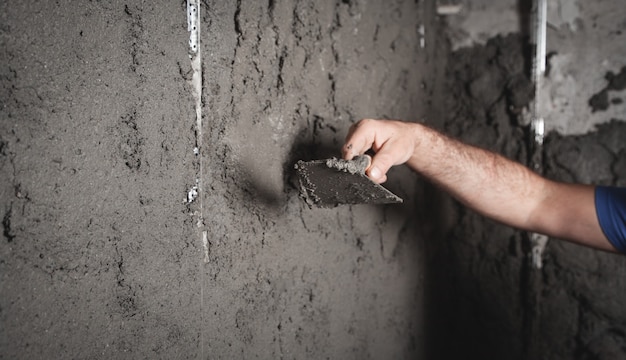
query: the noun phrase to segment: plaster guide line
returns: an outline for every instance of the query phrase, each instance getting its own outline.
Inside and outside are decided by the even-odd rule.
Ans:
[[[190,83],[192,88],[192,93],[195,103],[195,112],[196,120],[194,156],[198,156],[199,171],[196,175],[195,184],[188,194],[188,203],[193,202],[199,195],[197,215],[197,225],[198,229],[203,229],[203,191],[202,176],[203,172],[202,139],[202,69],[200,39],[200,0],[187,0],[187,14],[189,38],[189,54],[191,62],[192,74]],[[204,313],[204,285],[203,268],[201,265],[199,274],[200,282],[200,357],[204,359],[204,333],[202,324],[204,323],[202,318]],[[208,241],[206,229],[200,232],[200,239],[204,255],[203,262],[208,263]]]
[[[194,156],[197,156],[200,169],[196,175],[195,184],[188,193],[188,203],[190,203],[198,197],[203,189],[202,184],[203,160],[202,153],[202,70],[200,44],[200,5],[199,0],[188,0],[187,4],[188,26],[188,30],[190,34],[189,45],[189,54],[191,62],[192,72],[191,82],[192,89],[192,93],[195,103],[196,129],[195,128],[196,142],[193,150]],[[203,203],[202,196],[199,197],[199,208],[197,225],[200,229],[203,224]]]
[[[538,109],[539,100],[543,97],[541,90],[546,68],[546,37],[547,15],[547,0],[535,0],[534,7],[534,33],[535,51],[533,60],[532,79],[535,92],[535,96],[531,106],[531,121],[530,125],[531,137],[531,142],[530,146],[532,154],[530,165],[536,172],[543,173],[542,149],[544,140],[545,128],[544,118]],[[542,269],[542,256],[548,240],[548,236],[532,232],[530,235],[531,245],[531,256],[532,266],[537,269]]]

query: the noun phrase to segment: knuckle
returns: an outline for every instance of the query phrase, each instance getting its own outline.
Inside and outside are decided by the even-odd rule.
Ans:
[[[363,122],[364,126],[370,126],[375,122],[377,121],[373,119],[369,119],[369,118],[367,119],[363,119]]]
[[[362,127],[367,126],[374,120],[370,119],[361,119],[361,120],[354,124],[355,128],[359,128]]]

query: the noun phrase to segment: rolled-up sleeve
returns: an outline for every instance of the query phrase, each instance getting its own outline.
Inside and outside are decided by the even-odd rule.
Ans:
[[[621,252],[626,254],[626,188],[615,187],[597,186],[595,189],[595,200],[596,212],[600,226],[605,235],[615,248]]]

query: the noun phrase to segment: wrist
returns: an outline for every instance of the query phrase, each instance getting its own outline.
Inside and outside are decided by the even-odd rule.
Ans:
[[[424,125],[420,123],[411,123],[410,130],[411,137],[413,140],[412,146],[413,146],[411,154],[408,161],[408,165],[419,171],[423,166],[422,162],[426,159],[425,155],[428,150],[428,133],[432,131],[431,129]]]

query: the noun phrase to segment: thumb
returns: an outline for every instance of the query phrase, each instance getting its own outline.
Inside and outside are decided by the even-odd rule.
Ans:
[[[390,153],[383,148],[377,153],[376,153],[372,159],[372,163],[366,172],[370,179],[377,183],[384,183],[387,179],[386,174],[390,168],[394,165],[394,159]]]

